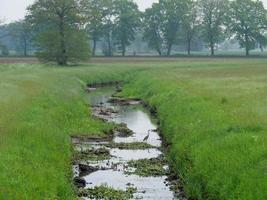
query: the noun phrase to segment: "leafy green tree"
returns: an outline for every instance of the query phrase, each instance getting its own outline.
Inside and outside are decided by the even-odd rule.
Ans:
[[[140,12],[136,3],[135,3],[131,0],[116,0],[115,3],[115,10],[116,8],[115,15],[114,25],[115,24],[114,30],[115,38],[120,46],[122,52],[122,56],[125,56],[126,51],[126,47],[130,45],[133,40],[135,39],[135,35],[140,25]]]
[[[174,0],[160,0],[159,2],[162,14],[163,28],[162,27],[164,39],[166,43],[167,49],[167,55],[169,56],[171,53],[172,47],[177,41],[178,37],[178,33],[181,29],[181,24],[188,10],[188,0],[178,0],[180,1]]]
[[[146,9],[146,10],[143,16],[143,20],[144,34],[143,36],[144,40],[148,42],[148,46],[153,49],[154,49],[159,53],[157,54],[162,55],[163,40],[162,23],[162,19],[163,17],[161,11],[160,6],[158,3],[154,3],[151,8]]]
[[[187,47],[187,52],[189,56],[191,53],[191,48],[192,42],[196,37],[200,26],[199,13],[199,8],[195,1],[194,0],[190,0],[188,3],[188,11],[185,16],[182,22],[182,38],[185,43]]]
[[[204,41],[208,43],[211,50],[211,55],[213,56],[215,52],[215,45],[220,42],[225,38],[225,24],[228,8],[229,3],[228,0],[199,0],[199,5],[201,10],[201,14],[203,29],[203,37]]]
[[[31,45],[33,34],[31,27],[31,26],[27,21],[23,20],[16,22],[9,24],[8,30],[9,28],[9,35],[12,37],[16,44],[18,52],[19,51],[23,50],[23,55],[26,56],[28,55],[28,50]]]
[[[106,0],[81,0],[81,7],[83,11],[84,17],[86,18],[87,24],[87,30],[93,42],[92,53],[93,57],[95,54],[97,42],[98,41],[99,41],[103,34],[103,26],[104,20],[106,13],[106,4],[109,2]]]
[[[230,31],[234,34],[236,38],[239,42],[241,47],[244,47],[246,51],[246,55],[248,56],[250,50],[255,48],[256,43],[258,42],[264,46],[265,38],[264,34],[267,29],[267,23],[266,14],[267,14],[262,2],[258,0],[254,1],[250,0],[236,0],[231,3],[229,15],[229,25]]]
[[[38,49],[37,56],[42,60],[46,62],[55,61],[60,65],[66,65],[70,62],[76,62],[80,60],[86,60],[89,56],[89,46],[85,31],[81,28],[83,23],[83,20],[80,15],[81,11],[78,0],[37,0],[33,5],[28,8],[29,12],[28,19],[29,21],[38,31],[36,39],[36,44]]]
[[[105,12],[103,23],[103,38],[105,42],[107,47],[105,51],[105,55],[108,56],[112,56],[113,54],[114,45],[113,43],[115,26],[113,18],[114,18],[116,12],[116,8],[115,4],[116,0],[107,0],[104,5],[104,14]]]

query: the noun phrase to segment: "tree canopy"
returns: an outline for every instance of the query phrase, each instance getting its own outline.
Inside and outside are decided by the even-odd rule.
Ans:
[[[143,37],[145,41],[147,41],[150,48],[154,49],[159,53],[157,54],[162,55],[163,42],[164,42],[163,36],[163,32],[162,27],[163,29],[162,18],[162,13],[159,4],[154,3],[151,8],[146,9],[145,13],[143,15],[143,23],[144,33]]]
[[[180,1],[174,0],[159,0],[159,4],[161,8],[163,25],[163,34],[166,44],[167,49],[167,53],[168,57],[171,54],[172,46],[177,42],[177,38],[178,34],[181,29],[181,24],[188,10],[188,0],[178,0]]]
[[[135,3],[131,0],[117,0],[115,6],[115,14],[114,25],[115,23],[114,31],[115,37],[116,39],[123,56],[125,56],[126,48],[135,39],[135,35],[140,25],[140,12],[136,3]]]
[[[221,41],[225,38],[225,21],[228,11],[229,6],[228,8],[229,3],[228,0],[199,0],[199,5],[201,10],[202,28],[203,38],[208,44],[210,48],[212,57],[215,53],[215,45]]]
[[[236,0],[231,3],[229,14],[229,21],[228,26],[231,32],[232,32],[239,42],[241,47],[244,47],[246,51],[246,55],[248,56],[251,49],[254,49],[257,42],[261,45],[266,45],[266,39],[264,35],[266,31],[267,26],[267,22],[266,17],[267,13],[264,7],[262,2],[258,0],[254,1],[250,0]]]
[[[29,9],[29,14],[27,17],[28,21],[37,29],[38,33],[36,39],[37,50],[37,54],[40,59],[44,61],[56,61],[60,65],[65,65],[69,62],[74,62],[87,59],[89,56],[89,44],[88,44],[85,32],[82,27],[84,21],[83,20],[80,14],[81,9],[78,0],[37,0]]]

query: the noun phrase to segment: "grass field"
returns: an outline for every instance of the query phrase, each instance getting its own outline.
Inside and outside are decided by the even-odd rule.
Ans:
[[[82,66],[61,68],[36,64],[1,64],[0,70],[0,200],[25,199],[75,199],[74,190],[71,181],[71,161],[72,149],[69,136],[75,134],[89,134],[104,135],[103,130],[108,130],[109,126],[91,118],[83,89],[86,83],[105,82],[113,80],[121,80],[126,82],[122,95],[142,98],[157,108],[164,140],[169,144],[169,158],[176,171],[182,179],[186,193],[193,199],[226,200],[263,200],[267,199],[267,97],[267,69],[266,60],[248,59],[243,60],[203,59],[180,59],[168,62],[149,61],[129,62],[107,62],[87,64]]]

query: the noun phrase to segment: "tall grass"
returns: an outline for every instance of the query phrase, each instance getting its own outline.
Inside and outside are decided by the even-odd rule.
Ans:
[[[5,65],[0,68],[1,71],[0,76],[0,129],[1,133],[0,138],[0,199],[8,200],[65,199],[75,199],[74,190],[72,186],[72,172],[71,168],[72,148],[70,140],[70,135],[78,134],[81,135],[92,135],[105,136],[104,131],[112,127],[102,122],[91,118],[88,103],[86,101],[84,89],[86,83],[99,82],[106,80],[111,80],[122,79],[125,75],[125,70],[116,70],[116,67],[111,69],[105,68],[98,68],[93,66],[72,68],[59,68],[29,65]]]
[[[184,188],[188,196],[193,199],[226,200],[263,200],[267,199],[267,170],[266,166],[267,160],[266,133],[267,129],[267,95],[267,70],[266,61],[245,62],[201,63],[191,63],[185,67],[178,67],[170,69],[157,69],[152,71],[140,73],[126,86],[123,95],[144,99],[157,109],[164,138],[170,145],[169,158],[184,184]]]
[[[267,156],[266,138],[267,114],[266,100],[267,84],[267,71],[266,60],[236,60],[228,61],[203,59],[164,63],[119,63],[93,64],[76,67],[57,68],[52,66],[30,65],[0,65],[0,199],[6,200],[57,199],[76,199],[71,181],[71,164],[72,148],[69,135],[78,134],[83,134],[104,136],[104,131],[111,127],[92,118],[83,88],[88,83],[105,82],[123,80],[126,84],[122,95],[143,98],[153,106],[157,108],[164,140],[169,143],[169,158],[184,183],[186,193],[192,198],[216,200],[233,199],[252,200],[267,200],[267,176],[266,172]]]

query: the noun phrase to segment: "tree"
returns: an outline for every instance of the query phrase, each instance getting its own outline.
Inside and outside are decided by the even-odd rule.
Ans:
[[[8,26],[9,31],[9,35],[12,37],[16,44],[18,51],[23,51],[23,55],[26,56],[28,55],[28,50],[31,44],[32,36],[33,36],[32,33],[31,26],[27,21],[23,20],[9,24],[9,28]]]
[[[87,21],[87,30],[90,36],[93,41],[92,53],[93,57],[95,55],[96,47],[97,43],[103,34],[103,24],[106,13],[106,8],[105,6],[107,2],[107,0],[82,0],[81,3],[81,8],[83,9],[83,13]]]
[[[103,23],[103,37],[107,47],[105,51],[105,55],[108,56],[112,56],[113,54],[113,43],[115,26],[113,18],[114,18],[116,11],[116,0],[107,0],[104,5],[104,14],[105,12]]]
[[[0,19],[0,39],[3,39],[8,36],[7,25],[3,25],[4,21]],[[0,43],[0,52],[2,56],[7,56],[9,55],[9,51],[7,46],[1,43],[1,40]]]
[[[264,34],[267,30],[266,15],[267,14],[262,2],[258,0],[254,1],[250,0],[236,0],[231,3],[229,15],[229,25],[230,31],[234,34],[236,38],[239,42],[240,46],[245,48],[246,52],[246,56],[249,56],[249,51],[254,48],[257,42],[264,45],[265,41],[265,37]]]
[[[200,10],[201,8],[201,14],[203,29],[203,37],[204,41],[208,43],[211,50],[211,55],[214,56],[215,47],[216,43],[218,43],[223,40],[225,35],[224,32],[224,28],[225,18],[227,14],[228,8],[228,0],[199,0]]]
[[[259,47],[261,51],[262,53],[265,46],[266,48],[267,44],[267,36],[261,33],[259,34],[258,34],[256,38],[259,45]]]
[[[198,30],[200,26],[199,13],[199,8],[195,1],[194,0],[190,0],[189,3],[188,11],[186,14],[182,23],[182,27],[183,39],[185,41],[187,48],[187,52],[189,56],[191,53],[191,47],[193,39],[195,38]]]
[[[8,34],[7,31],[4,31],[4,32],[0,34],[0,39],[5,37],[9,35]],[[7,24],[6,26],[4,23],[3,25],[4,21],[0,19],[0,27],[6,29]]]
[[[143,35],[144,40],[148,42],[148,46],[153,49],[154,49],[159,53],[157,54],[162,55],[163,34],[162,29],[162,19],[163,17],[161,11],[160,6],[158,3],[154,3],[151,8],[146,9],[146,10],[143,16],[143,21],[144,33],[144,37]]]
[[[164,40],[166,41],[167,49],[167,55],[169,56],[171,53],[172,47],[177,41],[177,39],[178,33],[181,28],[181,22],[183,21],[184,17],[187,12],[188,8],[188,0],[178,0],[180,1],[174,0],[160,0],[159,3],[162,14],[163,28],[163,32]]]
[[[126,47],[131,44],[131,43],[135,38],[135,34],[140,24],[140,12],[139,12],[137,4],[135,3],[131,0],[117,0],[115,6],[115,16],[114,25],[115,23],[114,31],[115,37],[117,41],[120,46],[122,52],[122,56],[125,56],[126,51]]]
[[[29,12],[28,19],[31,23],[38,31],[37,36],[35,41],[38,48],[37,56],[42,60],[47,62],[52,61],[56,61],[60,65],[66,65],[70,62],[74,62],[87,59],[90,51],[88,42],[85,31],[81,28],[83,23],[83,21],[80,14],[81,10],[78,0],[37,0],[33,5],[28,8]]]

